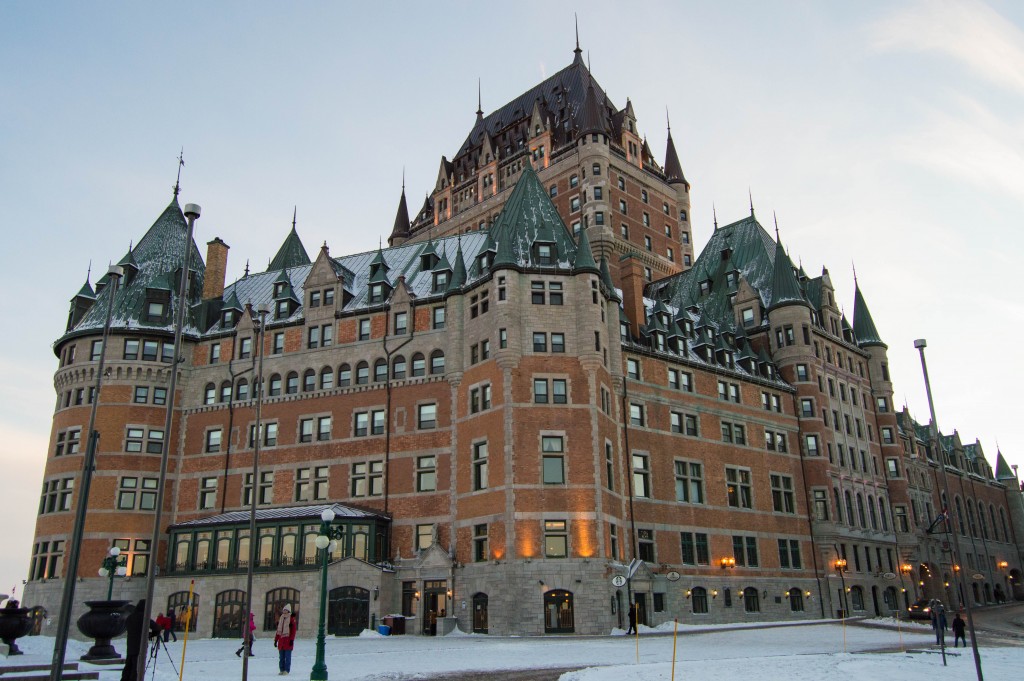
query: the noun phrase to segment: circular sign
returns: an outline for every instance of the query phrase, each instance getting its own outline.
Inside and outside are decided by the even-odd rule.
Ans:
[[[890,581],[896,580],[897,579],[897,575],[895,573],[891,572],[887,572],[882,575],[883,579]]]
[[[618,587],[623,587],[626,583],[626,578],[621,575],[617,575],[612,578],[612,582],[613,586]]]
[[[680,579],[681,575],[676,571],[671,571],[666,574],[666,577],[669,581],[674,582]]]
[[[984,575],[980,573],[975,573],[972,577],[973,580],[982,581],[986,578]]]

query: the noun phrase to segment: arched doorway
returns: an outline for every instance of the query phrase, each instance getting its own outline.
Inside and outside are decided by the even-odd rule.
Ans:
[[[285,605],[290,605],[292,616],[299,617],[300,592],[295,588],[282,587],[271,590],[267,593],[265,601],[265,609],[263,627],[263,631],[275,631],[281,612]]]
[[[755,613],[760,612],[760,597],[757,589],[753,587],[748,587],[743,590],[742,594],[745,612],[750,613]]]
[[[895,587],[890,586],[886,588],[882,595],[886,610],[891,612],[899,609],[897,592]]]
[[[543,599],[544,609],[545,633],[574,633],[574,617],[573,594],[565,590],[551,590],[544,593]]]
[[[992,594],[991,586],[989,583],[985,583],[983,587],[985,602],[987,604],[991,603],[993,599]]]
[[[356,636],[369,626],[369,591],[360,587],[352,586],[346,586],[333,589],[329,593],[328,612],[328,633],[340,636]]]
[[[472,598],[473,615],[472,624],[472,632],[488,634],[488,597],[486,593],[475,593]]]
[[[981,599],[979,591],[979,587],[976,582],[971,585],[975,605],[981,604]]]
[[[200,599],[199,594],[193,592],[192,597],[192,611],[186,618],[189,602],[189,592],[185,591],[179,591],[169,595],[167,603],[168,612],[173,610],[176,616],[175,623],[175,630],[182,633],[185,629],[185,621],[188,620],[189,632],[195,632]]]
[[[241,638],[243,615],[246,599],[246,592],[234,589],[223,591],[217,594],[215,600],[215,608],[213,630],[213,638]]]
[[[804,608],[803,593],[801,589],[793,587],[787,593],[790,605],[791,612],[803,612]]]

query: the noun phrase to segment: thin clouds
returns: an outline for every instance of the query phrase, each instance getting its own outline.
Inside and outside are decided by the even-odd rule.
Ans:
[[[1024,32],[987,5],[975,0],[951,1],[920,2],[895,12],[871,27],[872,47],[880,51],[897,51],[940,52],[965,64],[978,76],[1008,90],[1024,94]]]

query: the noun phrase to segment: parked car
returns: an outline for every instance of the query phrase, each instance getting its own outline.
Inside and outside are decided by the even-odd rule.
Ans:
[[[907,615],[910,619],[927,620],[931,620],[931,609],[935,599],[918,599],[907,608]]]

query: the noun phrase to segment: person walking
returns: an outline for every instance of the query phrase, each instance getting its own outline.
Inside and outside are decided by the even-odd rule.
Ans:
[[[952,630],[955,636],[954,647],[956,648],[958,642],[963,642],[963,645],[966,649],[966,639],[965,635],[966,625],[965,621],[961,618],[959,613],[956,613],[952,622]]]
[[[290,605],[286,604],[283,608],[277,626],[275,638],[275,645],[279,651],[279,675],[286,675],[290,673],[292,650],[293,650],[297,624],[295,617],[292,613]]]
[[[630,602],[628,616],[629,628],[626,635],[637,633],[637,609],[635,604],[631,603]]]
[[[170,619],[161,612],[156,617],[155,621],[161,633],[164,642],[167,642],[169,638],[168,632],[170,628]]]
[[[250,611],[249,620],[247,627],[247,631],[243,632],[243,636],[242,645],[235,652],[236,656],[241,657],[241,654],[245,647],[247,640],[249,650],[248,654],[249,658],[254,656],[253,648],[254,634],[256,627],[254,620],[254,613]]]
[[[146,599],[141,599],[126,619],[127,634],[125,662],[120,681],[137,681],[137,662],[139,654],[145,650],[142,637],[143,633],[142,626],[146,603]],[[150,620],[148,631],[148,638],[160,637],[160,630],[154,621]]]
[[[932,625],[936,636],[936,644],[944,646],[945,631],[948,625],[945,610],[942,602],[934,601],[931,610]]]
[[[168,637],[173,637],[174,642],[177,642],[176,631],[177,618],[176,617],[175,610],[172,606],[168,612],[167,617],[169,621],[169,627],[165,630],[164,639],[164,643],[168,642]]]

